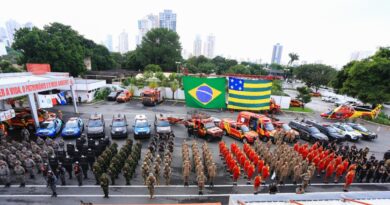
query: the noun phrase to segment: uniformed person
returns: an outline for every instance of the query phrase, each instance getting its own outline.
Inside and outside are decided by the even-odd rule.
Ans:
[[[83,180],[83,171],[78,161],[76,161],[74,167],[73,166],[74,173],[77,179],[79,187],[80,186],[82,186]]]
[[[109,168],[107,170],[107,174],[110,176],[111,180],[111,184],[114,185],[115,185],[116,173],[116,169],[114,165],[112,164],[110,164]]]
[[[130,181],[132,177],[132,173],[133,174],[129,163],[125,163],[125,164],[122,170],[123,171],[123,175],[126,181],[126,185],[130,185]]]
[[[152,199],[154,195],[154,187],[156,184],[156,179],[153,174],[154,173],[150,172],[146,180],[146,184],[148,188],[150,195],[150,199]]]
[[[29,173],[31,179],[34,179],[35,177],[34,170],[36,166],[36,164],[32,158],[30,157],[29,157],[25,159],[24,164],[28,173]]]
[[[214,187],[214,180],[216,176],[217,172],[217,169],[215,163],[212,163],[208,168],[207,172],[209,177],[209,183],[210,187]]]
[[[171,172],[171,168],[169,164],[167,163],[165,163],[164,170],[164,174],[165,184],[168,185],[170,184]]]
[[[80,165],[82,169],[84,175],[84,179],[88,179],[88,175],[89,165],[88,160],[86,156],[82,155],[80,158]]]
[[[67,155],[64,160],[63,165],[65,169],[68,173],[69,177],[69,179],[72,179],[73,167],[73,159],[68,155]]]
[[[61,162],[60,162],[57,168],[56,172],[56,176],[58,176],[59,177],[61,181],[61,185],[63,186],[66,185],[66,179],[65,181],[66,176],[64,175],[66,175],[66,171]]]
[[[199,191],[199,195],[203,195],[203,191],[205,184],[206,178],[203,172],[200,172],[200,174],[198,174],[197,179]]]
[[[144,184],[146,184],[146,181],[149,174],[149,167],[147,163],[148,162],[144,162],[141,168],[142,176],[144,180]]]
[[[183,176],[184,186],[189,186],[189,177],[191,169],[190,162],[188,161],[184,161],[183,170]]]
[[[8,166],[6,162],[2,160],[0,160],[0,178],[1,182],[5,184],[5,187],[9,187],[10,185],[10,171]]]
[[[53,155],[49,158],[49,165],[51,169],[52,170],[56,170],[58,165],[58,161],[56,157]]]
[[[20,183],[20,187],[24,187],[25,185],[25,170],[21,165],[20,161],[17,161],[14,168],[14,172],[16,176],[17,181],[21,182]]]
[[[47,182],[48,188],[49,186],[52,191],[52,197],[57,197],[56,188],[57,177],[55,175],[50,169],[48,172],[47,178]]]
[[[310,171],[309,170],[306,172],[302,175],[301,174],[302,182],[302,186],[305,191],[307,187],[308,186],[310,181],[311,175]]]
[[[253,182],[254,186],[254,194],[258,194],[258,192],[262,182],[262,179],[260,175],[257,175],[254,179],[254,184]]]
[[[100,177],[99,179],[102,190],[103,188],[104,198],[109,198],[109,176],[105,173],[103,173]]]
[[[345,183],[343,191],[348,192],[349,188],[351,184],[354,180],[355,176],[355,170],[353,169],[349,171],[345,177]]]

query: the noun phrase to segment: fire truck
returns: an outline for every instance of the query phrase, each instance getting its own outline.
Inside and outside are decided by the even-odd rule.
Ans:
[[[165,90],[159,89],[147,89],[143,91],[141,95],[142,99],[142,104],[144,105],[148,105],[155,106],[159,103],[163,102],[165,93],[163,91]]]
[[[208,141],[218,140],[218,141],[222,139],[223,135],[223,131],[218,127],[215,124],[213,118],[207,115],[203,114],[195,113],[190,116],[187,121],[184,122],[185,127],[186,126],[189,136],[197,136],[197,137],[206,139]]]
[[[264,115],[245,111],[241,111],[243,112],[240,112],[237,118],[237,122],[243,124],[247,126],[252,130],[257,132],[258,133],[260,138],[264,141],[272,140],[273,143],[274,141],[274,135],[276,131],[272,123],[272,120]]]
[[[242,123],[239,123],[229,118],[225,118],[220,121],[219,126],[224,132],[225,137],[226,136],[230,136],[237,139],[241,140],[244,143],[254,143],[254,142],[258,137],[258,133],[254,131],[249,129],[247,126]]]

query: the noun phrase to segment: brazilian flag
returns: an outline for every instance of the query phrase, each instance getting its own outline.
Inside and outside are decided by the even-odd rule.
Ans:
[[[188,76],[183,76],[183,83],[185,94],[186,105],[190,107],[199,108],[226,108],[225,94],[226,84],[226,78],[221,77],[217,78],[203,78]]]

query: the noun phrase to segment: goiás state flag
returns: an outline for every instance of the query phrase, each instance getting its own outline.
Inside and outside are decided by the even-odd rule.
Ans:
[[[206,78],[187,76],[183,76],[183,86],[184,88],[186,105],[190,107],[199,108],[226,108],[226,103],[225,99],[226,91],[225,93],[226,87],[226,78],[221,77],[211,78]]]
[[[262,110],[268,110],[270,105],[270,100],[272,84],[272,81],[268,80],[256,79],[245,79],[241,78],[229,77],[228,98],[228,108],[238,110],[251,110],[255,111]]]

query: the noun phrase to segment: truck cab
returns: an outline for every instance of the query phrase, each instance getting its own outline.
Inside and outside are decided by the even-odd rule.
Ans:
[[[276,131],[272,123],[271,119],[263,115],[245,111],[241,111],[243,112],[240,112],[237,118],[237,123],[241,123],[249,127],[249,129],[254,131],[258,133],[261,139],[264,141],[272,140],[273,143],[274,141],[274,135]]]
[[[238,123],[232,119],[227,118],[220,120],[219,127],[224,131],[224,135],[233,137],[240,140],[244,143],[254,143],[254,142],[258,137],[258,133],[252,130],[251,130],[245,125],[241,123]]]
[[[203,138],[209,141],[216,140],[221,140],[223,135],[223,131],[218,127],[215,124],[212,118],[201,119],[199,118],[194,118],[196,119],[191,119],[186,123],[189,135],[194,135],[198,137]]]
[[[129,91],[125,90],[123,92],[119,94],[119,95],[116,99],[116,100],[118,103],[123,102],[127,102],[131,100],[132,96],[132,95]]]
[[[161,103],[164,99],[164,93],[162,89],[147,89],[143,91],[141,95],[142,99],[142,104],[144,105],[155,106],[159,103]]]

